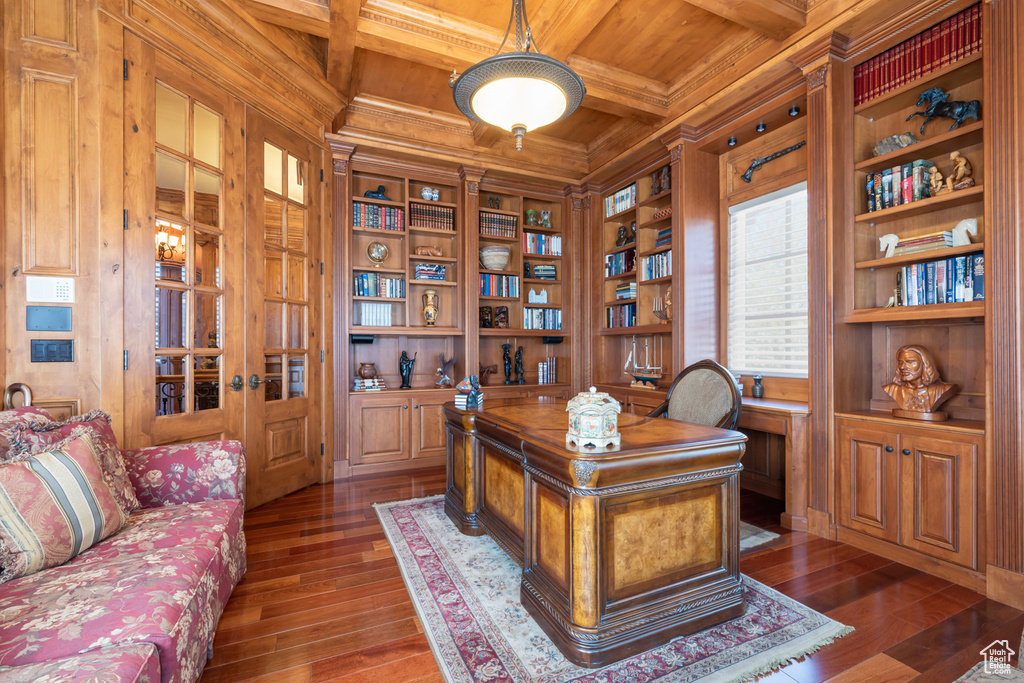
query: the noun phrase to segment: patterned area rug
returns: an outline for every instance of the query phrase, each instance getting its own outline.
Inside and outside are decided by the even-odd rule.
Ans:
[[[780,538],[780,535],[745,522],[740,521],[740,548],[741,552],[756,548],[772,542]]]
[[[732,683],[751,679],[814,651],[853,630],[818,613],[745,576],[747,613],[735,620],[596,670],[579,668],[566,660],[519,603],[520,568],[488,536],[464,537],[444,514],[442,495],[430,498],[377,505],[376,509],[442,673],[450,683],[513,681],[528,683],[561,683],[595,681]]]

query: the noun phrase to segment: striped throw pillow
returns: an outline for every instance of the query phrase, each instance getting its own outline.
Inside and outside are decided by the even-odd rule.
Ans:
[[[0,582],[28,575],[45,568],[62,564],[122,528],[127,520],[127,514],[120,506],[106,482],[90,434],[81,434],[55,445],[50,451],[40,453],[21,461],[0,465]]]

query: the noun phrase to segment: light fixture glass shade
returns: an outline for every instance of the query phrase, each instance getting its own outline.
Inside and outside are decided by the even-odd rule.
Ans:
[[[508,77],[492,81],[480,87],[472,97],[471,104],[473,111],[479,119],[511,132],[514,126],[522,125],[528,132],[560,119],[565,112],[567,105],[565,94],[553,83],[538,78]]]

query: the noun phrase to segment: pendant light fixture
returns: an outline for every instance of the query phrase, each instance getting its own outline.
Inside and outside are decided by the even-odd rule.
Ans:
[[[570,116],[579,106],[585,94],[585,87],[579,76],[564,63],[539,53],[526,17],[524,0],[513,0],[509,26],[496,54],[470,67],[459,76],[453,71],[449,82],[456,105],[471,120],[487,123],[511,132],[515,135],[517,150],[521,150],[524,133]],[[515,28],[515,51],[501,54],[514,24]]]

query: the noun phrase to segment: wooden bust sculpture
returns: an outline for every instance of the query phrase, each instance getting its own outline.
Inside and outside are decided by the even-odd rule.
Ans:
[[[896,372],[892,382],[883,386],[884,390],[894,399],[900,408],[893,409],[893,416],[928,421],[943,421],[947,419],[947,414],[934,410],[942,403],[956,393],[959,387],[955,384],[942,382],[929,350],[923,346],[914,344],[901,347],[896,354]]]

